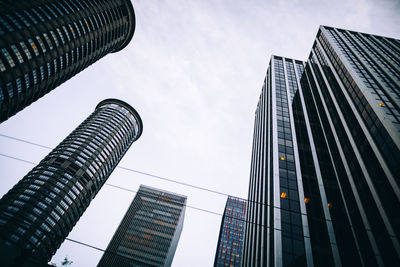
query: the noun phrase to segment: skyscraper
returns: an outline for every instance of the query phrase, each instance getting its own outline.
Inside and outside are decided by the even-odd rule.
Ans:
[[[395,266],[400,260],[400,216],[398,212],[400,203],[400,135],[399,131],[400,109],[400,41],[394,39],[322,26],[319,30],[307,63],[279,57],[272,57],[256,114],[255,132],[249,195],[249,208],[247,220],[259,223],[261,225],[247,224],[244,261],[247,265],[256,266]]]
[[[0,200],[0,253],[3,266],[24,266],[28,261],[39,265],[47,262],[69,233],[131,145],[135,141],[139,138],[142,132],[142,123],[139,115],[131,106],[122,101],[114,99],[108,99],[99,103],[94,112],[51,152]]]
[[[303,62],[276,56],[272,56],[265,80],[256,112],[248,202],[247,220],[245,236],[245,244],[243,258],[243,266],[287,266],[292,263],[294,267],[307,265],[306,251],[310,249],[310,245],[305,212],[305,207],[302,182],[298,162],[297,146],[292,108],[290,104],[299,85],[298,79],[303,71]]]
[[[228,197],[223,217],[222,218],[220,231],[218,240],[217,247],[214,264],[214,267],[233,266],[237,267],[241,266],[243,248],[244,236],[244,231],[246,216],[247,201],[245,200],[230,196]]]
[[[114,235],[100,261],[98,267],[119,266],[171,266],[172,262],[183,227],[186,204],[187,197],[173,193],[141,185],[136,195]]]
[[[1,2],[0,17],[0,122],[4,121],[52,90],[59,85],[109,53],[118,51],[124,48],[131,40],[135,29],[135,17],[132,5],[129,0],[114,0],[110,1],[102,0],[85,1],[79,0],[50,0],[46,1],[30,0],[22,0],[18,1],[6,0]]]

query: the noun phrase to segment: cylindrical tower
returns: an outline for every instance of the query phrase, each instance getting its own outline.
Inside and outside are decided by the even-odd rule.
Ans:
[[[113,99],[108,99],[99,103],[95,111],[0,200],[0,253],[2,266],[25,266],[26,262],[47,262],[59,247],[117,165],[132,143],[138,139],[142,132],[142,121],[137,112],[129,105],[119,100]]]
[[[0,122],[4,121],[79,72],[107,54],[118,51],[125,47],[132,39],[135,27],[135,17],[133,8],[130,0],[93,0],[89,1],[77,0],[1,0],[0,7]]]

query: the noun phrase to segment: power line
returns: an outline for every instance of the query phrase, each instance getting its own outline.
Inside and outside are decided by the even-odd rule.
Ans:
[[[201,211],[212,214],[220,216],[223,216],[223,214],[209,210],[185,204],[184,205],[184,206]],[[0,157],[1,156],[19,161],[30,164],[35,165],[37,165],[37,163],[29,161],[15,157],[0,153]],[[123,187],[108,183],[105,183],[105,185],[116,188],[122,190],[130,192],[137,193],[137,191],[127,188]]]
[[[288,209],[282,208],[283,207],[274,206],[264,203],[250,200],[231,195],[227,193],[222,192],[186,183],[172,179],[155,175],[148,173],[121,166],[117,166],[117,168],[132,172],[147,176],[166,181],[182,185],[200,190],[228,197],[228,196],[232,196],[241,200],[247,201],[248,205],[253,204],[265,206],[272,208],[282,209],[290,212],[299,214],[304,215],[308,215],[305,213],[299,212]],[[0,134],[0,136],[6,138],[36,146],[49,149],[53,149],[53,148],[33,142],[26,140],[14,137],[8,135]],[[33,163],[32,162],[21,159],[16,158],[8,155],[0,154],[0,155],[14,159],[15,159],[29,163]]]
[[[255,222],[249,221],[247,219],[243,219],[229,215],[223,214],[209,210],[200,208],[193,206],[185,204],[183,204],[183,206],[211,214],[227,218],[230,218],[239,221],[241,221],[247,224],[252,225],[263,227],[280,231],[282,231],[283,230],[277,228],[271,227],[270,226]],[[16,160],[26,163],[34,165],[38,164],[37,163],[29,161],[15,157],[3,154],[0,154],[0,156],[1,156]],[[137,193],[137,191],[127,188],[115,185],[109,183],[105,183],[105,185],[116,188],[122,190],[134,193]],[[85,243],[67,238],[66,239],[72,242],[86,246],[105,252],[105,250]],[[285,211],[298,214],[303,215],[303,213],[288,210]],[[315,221],[326,222],[326,220],[316,219],[314,218]],[[305,236],[303,232],[303,236],[309,238],[309,236]],[[123,256],[116,253],[113,254],[115,254],[123,257]],[[286,209],[276,207],[282,210]],[[270,206],[267,204],[263,204],[268,206]],[[176,202],[178,204],[182,204],[177,202]],[[109,252],[112,253],[114,252]]]
[[[119,166],[115,167],[118,168],[128,171],[140,174],[162,180],[182,185],[193,188],[211,193],[213,193],[227,197],[230,196],[234,197],[238,199],[246,201],[249,204],[253,203],[256,204],[285,210],[287,209],[284,209],[280,207],[274,206],[256,201],[249,200],[235,196],[222,192],[194,185],[177,181],[172,179],[159,176],[125,167]],[[0,136],[8,138],[26,143],[34,145],[37,145],[41,147],[45,147],[51,149],[53,149],[52,148],[21,139],[12,137],[6,135],[0,134]],[[30,161],[29,161],[11,156],[4,154],[0,154],[1,156],[6,157],[17,160],[27,163],[33,164],[37,164]],[[288,209],[286,210],[294,213],[300,213],[298,214],[306,215],[305,213],[297,212]]]
[[[117,256],[123,258],[130,260],[132,260],[132,258],[126,256],[118,253],[119,252],[115,252],[108,250],[103,249],[86,243],[69,238],[64,238],[67,240],[74,243],[91,248],[97,250],[104,252],[104,254],[109,253],[107,254],[112,254]]]
[[[36,146],[43,148],[49,149],[53,149],[53,148],[43,145],[37,143],[31,142],[27,140],[22,139],[14,137],[8,135],[0,134],[0,136],[10,139],[21,142]]]
[[[224,196],[229,196],[229,194],[211,189],[186,183],[172,179],[144,172],[121,166],[117,166],[117,168],[147,176],[149,176],[158,179],[170,182],[175,183],[189,187],[195,188],[196,189],[205,191],[217,194]],[[8,135],[0,134],[0,136],[6,138],[21,142],[32,145],[52,150],[54,148],[26,140],[14,137]]]
[[[189,187],[190,187],[201,190],[217,194],[224,196],[230,196],[229,194],[210,189],[203,187],[198,186],[182,182],[168,178],[163,177],[139,171],[125,167],[121,166],[117,166],[117,168],[118,168],[129,171],[144,175],[163,180],[175,183]]]
[[[26,163],[34,165],[37,165],[37,163],[30,161],[29,161],[19,158],[4,154],[1,153],[0,156],[1,156],[12,159]]]
[[[241,219],[237,217],[226,215],[220,213],[205,209],[185,204],[183,204],[184,206],[197,210],[211,214],[219,216],[224,216],[228,218],[231,218],[236,220],[246,222],[244,223],[249,224],[277,230],[281,231],[281,229],[273,228],[269,226],[259,223],[247,220],[248,219]],[[26,163],[36,165],[37,163],[25,160],[15,157],[7,155],[0,153],[0,156],[6,157],[12,159]],[[126,191],[131,192],[137,193],[137,191],[127,188],[115,185],[108,183],[103,184],[105,185]],[[273,207],[281,210],[295,214],[304,215],[308,215],[303,213],[287,209],[285,209],[281,207]],[[313,218],[314,222],[315,221],[326,223],[327,220],[323,219],[319,219]],[[250,201],[246,200],[245,200],[248,205]],[[178,202],[174,202],[177,204],[182,205],[182,204]],[[266,204],[262,204],[270,207],[271,205]],[[333,220],[328,220],[331,221]]]
[[[224,196],[232,196],[226,193],[198,186],[182,182],[168,178],[144,172],[121,166],[117,166],[117,168],[147,176],[166,181],[205,191],[216,194]],[[259,226],[276,230],[281,231],[281,229],[273,228],[272,227],[254,222],[251,222],[245,219],[242,219],[232,216],[215,212],[210,210],[200,208],[184,204],[184,206],[197,210],[211,214],[227,218],[231,218],[239,221],[243,221],[244,223]],[[82,242],[68,238],[66,240],[94,249],[107,253],[111,253],[124,258],[131,259],[127,257],[114,252],[108,251],[92,245]],[[6,138],[21,142],[32,145],[51,150],[52,148],[47,146],[32,142],[22,139],[2,134],[0,136]],[[244,200],[248,203],[252,203],[269,206],[272,208],[276,208],[287,211],[292,213],[296,213],[302,215],[308,215],[303,213],[284,209],[280,207],[272,206],[267,204],[236,197],[236,198]],[[19,158],[4,154],[0,154],[1,156],[20,161],[26,163],[36,165],[37,163]],[[105,183],[105,185],[129,192],[137,193],[137,191],[108,183]],[[326,220],[317,219],[317,221],[325,222]],[[304,234],[303,232],[303,236],[306,237]]]
[[[271,228],[272,227],[266,225],[255,222],[250,221],[236,217],[224,214],[223,214],[209,210],[185,204],[183,204],[183,206],[200,211],[211,214],[227,218],[231,218],[238,221],[241,221],[247,224],[250,224],[267,228]],[[0,153],[0,156],[6,157],[12,159],[26,163],[34,165],[37,165],[37,163],[25,160]],[[105,185],[129,192],[137,193],[137,191],[127,188],[115,185],[108,183],[103,184]],[[177,202],[172,202],[176,204],[182,205],[181,203]],[[276,228],[272,228],[273,229],[281,231],[281,229]],[[75,242],[79,243],[79,240]],[[293,212],[296,213],[298,212]]]
[[[182,182],[168,178],[159,176],[125,167],[119,166],[116,167],[128,171],[133,172],[158,179],[182,185],[204,191],[224,196],[231,196],[236,198],[242,200],[246,201],[248,206],[252,204],[260,205],[278,209],[295,214],[298,214],[308,216],[308,214],[300,211],[296,211],[268,204],[250,200],[245,199],[238,197],[222,192]],[[53,149],[50,147],[26,140],[2,134],[0,136],[32,145],[33,145],[48,149]],[[223,216],[223,214],[189,205],[186,205],[187,207],[208,213],[220,216]],[[36,163],[15,157],[3,154],[0,154],[2,156],[21,161],[27,163],[36,165]],[[249,224],[253,224],[258,226],[270,228],[271,227],[265,225],[246,220],[236,218],[234,219],[240,220]],[[122,190],[133,192],[137,192],[136,191],[107,183],[105,185],[121,189]],[[313,218],[313,220],[325,223],[327,221],[333,221],[331,220]]]
[[[67,238],[64,239],[78,244],[92,248],[100,251],[105,252],[106,250],[100,248],[92,245],[90,245],[86,243],[71,239],[67,237]],[[113,252],[108,251],[111,253]],[[120,256],[123,257],[123,255]]]
[[[184,206],[201,211],[216,215],[223,216],[223,214],[208,210],[185,204],[184,205]],[[111,187],[115,187],[115,188],[130,192],[137,193],[137,191],[130,189],[122,187],[108,183],[105,183],[105,185],[107,185]],[[180,204],[177,202],[173,203],[176,204]]]

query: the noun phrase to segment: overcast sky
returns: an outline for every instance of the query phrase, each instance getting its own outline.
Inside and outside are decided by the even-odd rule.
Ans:
[[[247,1],[133,0],[137,24],[133,40],[123,51],[105,57],[0,125],[0,133],[54,147],[87,117],[101,100],[112,97],[126,101],[138,111],[144,123],[143,135],[132,146],[121,162],[122,166],[208,188],[241,197],[247,198],[251,155],[254,114],[271,54],[306,60],[320,24],[381,35],[400,39],[400,4],[399,0],[289,1],[277,0]],[[101,190],[70,234],[69,238],[105,249],[135,194],[104,185]],[[183,230],[172,266],[212,266],[219,232],[221,217],[187,207]],[[116,168],[107,182],[134,190],[143,184],[189,196],[187,204],[223,214],[226,197],[209,193]],[[65,241],[51,261],[58,263],[66,256],[73,261],[73,266],[95,266],[103,253],[99,251]],[[34,166],[0,156],[0,195],[4,194]],[[10,140],[0,136],[0,153],[38,163],[50,150]]]

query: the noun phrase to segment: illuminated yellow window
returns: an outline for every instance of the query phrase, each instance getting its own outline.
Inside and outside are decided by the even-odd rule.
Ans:
[[[152,240],[152,236],[147,234],[143,234],[143,236],[142,234],[143,238],[147,239]]]
[[[304,201],[307,205],[309,202],[309,198],[305,198]]]
[[[281,161],[285,160],[285,157],[280,157],[280,160],[283,160]]]
[[[158,220],[154,220],[154,222],[160,225],[164,225],[164,222]]]
[[[385,105],[383,103],[379,103],[379,107],[380,105],[381,107]]]
[[[288,193],[282,192],[281,194],[281,198],[285,198],[287,194]]]
[[[328,203],[328,208],[331,208],[332,206],[332,204],[330,203]]]

